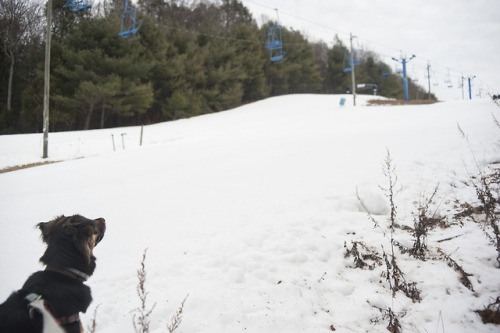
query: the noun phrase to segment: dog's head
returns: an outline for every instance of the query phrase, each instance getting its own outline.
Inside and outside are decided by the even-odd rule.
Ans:
[[[62,267],[72,267],[83,271],[90,275],[92,274],[95,268],[95,258],[93,254],[94,247],[101,241],[104,235],[106,228],[105,220],[102,218],[92,220],[79,215],[74,215],[69,217],[61,216],[49,222],[42,222],[37,225],[41,231],[43,240],[47,245],[47,250],[40,259],[44,264]]]

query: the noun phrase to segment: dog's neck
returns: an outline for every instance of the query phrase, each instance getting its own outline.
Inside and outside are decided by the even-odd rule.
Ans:
[[[93,256],[90,257],[90,261],[86,261],[82,256],[76,249],[72,249],[68,250],[63,247],[59,246],[48,246],[44,254],[39,260],[48,267],[60,269],[65,269],[69,268],[77,270],[83,273],[88,276],[92,275],[95,269],[96,265],[96,258]]]
[[[76,269],[68,267],[64,268],[62,268],[51,266],[46,266],[45,270],[47,271],[51,271],[59,273],[67,276],[80,281],[85,282],[90,276]]]

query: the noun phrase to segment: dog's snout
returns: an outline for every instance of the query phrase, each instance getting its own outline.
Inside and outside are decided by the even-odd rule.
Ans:
[[[99,218],[95,220],[97,222],[97,226],[98,226],[102,233],[104,233],[105,229],[106,229],[106,225],[105,220],[104,218]]]
[[[99,219],[95,219],[96,224],[98,233],[99,234],[97,237],[96,242],[95,244],[99,243],[102,239],[106,230],[106,226],[105,219],[103,218],[97,218]]]

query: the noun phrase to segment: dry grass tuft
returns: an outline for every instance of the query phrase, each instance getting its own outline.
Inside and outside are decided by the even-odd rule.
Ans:
[[[5,167],[7,168],[0,169],[0,174],[19,170],[34,167],[48,164],[57,163],[61,161],[43,161],[45,162],[29,163],[31,164],[20,165],[9,167]]]
[[[412,100],[408,101],[400,100],[382,100],[374,99],[368,101],[368,106],[389,105],[389,106],[400,105],[416,105],[433,104],[439,101],[434,100]]]

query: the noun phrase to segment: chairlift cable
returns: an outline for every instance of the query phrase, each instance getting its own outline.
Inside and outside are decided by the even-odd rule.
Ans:
[[[203,36],[217,39],[235,41],[235,42],[250,43],[264,45],[267,43],[264,41],[245,39],[238,38],[226,36],[211,34],[209,34],[197,31],[190,30],[183,28],[165,25],[162,25],[162,27],[169,29],[187,33],[194,35]],[[293,46],[294,45],[308,45],[308,43],[285,42],[282,42],[283,45]]]
[[[282,14],[286,15],[305,22],[312,24],[325,29],[330,30],[346,35],[350,33],[343,30],[322,24],[315,21],[298,16],[292,13],[286,11],[280,10]],[[365,44],[381,47],[390,50],[395,51],[399,51],[402,49],[397,48],[374,41],[360,37],[359,39]],[[265,8],[269,9],[274,10],[274,8],[256,1],[250,0],[242,0],[242,1],[256,5]],[[450,66],[445,66],[441,64],[434,63],[434,65],[444,68],[448,69]],[[453,73],[456,73],[452,76],[460,76],[460,71],[452,70]],[[407,52],[407,50],[403,50],[409,54],[413,54],[416,52]],[[381,53],[376,53],[382,56],[388,56]],[[425,66],[417,66],[419,67],[425,69]]]

